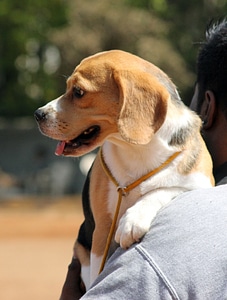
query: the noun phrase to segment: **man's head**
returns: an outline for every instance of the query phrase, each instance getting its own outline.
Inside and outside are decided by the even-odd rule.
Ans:
[[[201,108],[207,91],[211,91],[214,95],[217,104],[223,111],[227,111],[227,21],[223,20],[222,22],[218,23],[214,23],[209,26],[206,32],[206,42],[203,43],[199,52],[197,63],[197,82],[196,86],[198,90],[197,91],[197,98],[195,106],[193,108],[199,113],[201,112]]]
[[[202,131],[202,135],[211,154],[215,168],[219,167],[222,164],[227,161],[227,20],[224,20],[218,23],[212,23],[206,31],[206,41],[203,43],[199,52],[197,63],[197,78],[195,88],[195,92],[190,107],[200,115],[203,122]]]

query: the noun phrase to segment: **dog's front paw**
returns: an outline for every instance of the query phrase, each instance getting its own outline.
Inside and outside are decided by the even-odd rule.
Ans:
[[[130,207],[122,217],[119,222],[119,224],[115,235],[115,239],[117,243],[119,243],[122,248],[126,249],[130,247],[133,243],[138,242],[139,242],[144,235],[148,232],[151,224],[152,219],[151,214],[146,216],[146,215],[143,211],[143,214],[140,214],[136,207]]]

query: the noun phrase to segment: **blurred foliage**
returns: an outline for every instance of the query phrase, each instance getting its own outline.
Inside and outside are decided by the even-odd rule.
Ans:
[[[134,53],[156,64],[174,79],[178,79],[177,83],[181,90],[189,83],[193,81],[193,73],[187,70],[185,60],[176,50],[168,38],[170,26],[171,22],[156,16],[154,12],[146,9],[136,7],[118,0],[113,1],[97,0],[93,6],[89,0],[71,1],[69,11],[70,25],[63,30],[57,31],[53,34],[53,40],[58,46],[65,62],[61,66],[61,70],[62,74],[69,75],[82,58],[100,51],[114,49],[120,49]]]
[[[134,53],[156,64],[170,76],[178,87],[184,101],[189,102],[192,92],[192,88],[195,77],[195,63],[199,42],[203,39],[206,26],[212,18],[223,17],[227,9],[227,4],[225,0],[193,0],[189,1],[181,0],[176,1],[170,0],[116,0],[112,1],[102,0],[54,0],[34,2],[30,0],[1,0],[0,5],[0,115],[10,117],[32,115],[34,110],[39,106],[64,92],[65,84],[64,77],[70,75],[77,64],[85,57],[100,51],[112,49],[120,49]]]
[[[58,49],[51,43],[49,33],[52,28],[59,28],[65,25],[67,21],[66,7],[63,0],[51,0],[47,1],[43,0],[36,1],[28,0],[1,0],[0,3],[0,115],[10,117],[28,115],[32,114],[34,110],[42,101],[44,95],[50,98],[54,97],[57,86],[54,74],[58,63],[60,64],[59,53]]]

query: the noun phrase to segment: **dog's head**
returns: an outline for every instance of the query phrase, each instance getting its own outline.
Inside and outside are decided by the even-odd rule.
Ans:
[[[166,75],[156,67],[150,63],[134,55],[122,51],[115,50],[101,53],[100,53],[83,60],[76,68],[67,81],[66,93],[60,97],[50,102],[46,105],[38,109],[35,113],[36,119],[43,134],[60,141],[55,152],[59,155],[79,156],[91,151],[102,144],[105,140],[114,135],[118,136],[123,140],[130,143],[141,144],[146,144],[150,142],[153,136],[162,125],[166,117],[167,112],[168,100],[170,97],[178,99],[178,94],[175,87]]]

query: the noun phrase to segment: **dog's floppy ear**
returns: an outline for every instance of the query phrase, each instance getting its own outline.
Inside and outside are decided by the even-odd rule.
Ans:
[[[119,90],[119,99],[121,107],[118,123],[119,132],[123,138],[129,142],[137,144],[147,144],[152,138],[154,134],[162,125],[165,119],[167,111],[167,101],[170,96],[168,92],[163,85],[161,85],[155,77],[148,73],[135,70],[125,70],[123,71],[114,71],[114,78]]]

